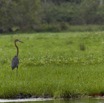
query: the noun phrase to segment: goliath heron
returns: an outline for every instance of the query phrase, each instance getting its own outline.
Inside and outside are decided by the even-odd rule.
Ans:
[[[19,59],[18,60],[19,49],[16,43],[19,42],[23,43],[23,42],[17,39],[14,41],[15,46],[17,50],[17,54],[13,57],[11,66],[12,70],[16,68],[18,69]]]

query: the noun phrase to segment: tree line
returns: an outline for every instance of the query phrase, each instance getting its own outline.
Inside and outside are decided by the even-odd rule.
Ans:
[[[0,0],[0,32],[4,32],[23,31],[58,31],[67,30],[70,26],[71,25],[84,25],[91,24],[104,25],[104,0]]]

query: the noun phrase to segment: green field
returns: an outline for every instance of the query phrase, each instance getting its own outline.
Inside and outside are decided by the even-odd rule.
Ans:
[[[52,97],[57,98],[64,97],[62,98],[69,97],[75,97],[81,95],[81,96],[85,95],[102,94],[104,93],[104,32],[66,32],[62,33],[36,33],[5,35],[1,35],[0,38],[0,98],[14,98],[18,95],[20,94],[27,95],[32,95],[40,97],[40,96],[45,97]],[[12,57],[16,54],[16,50],[13,43],[16,38],[17,40],[17,38],[23,41],[25,43],[18,43],[20,50],[19,56],[20,62],[18,71],[18,75],[16,74],[17,70],[12,70],[11,67],[11,63]]]

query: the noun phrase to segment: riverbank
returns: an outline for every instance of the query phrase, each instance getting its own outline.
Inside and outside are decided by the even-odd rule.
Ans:
[[[91,96],[102,95],[103,97],[104,91],[104,53],[103,54],[104,46],[104,32],[72,32],[68,32],[66,33],[41,33],[27,34],[1,35],[0,42],[1,47],[0,48],[0,52],[1,56],[0,61],[0,98],[25,98],[36,97],[51,98],[49,97],[56,98],[78,98],[84,96]],[[25,43],[20,44],[19,42],[18,45],[20,50],[19,56],[20,62],[18,70],[18,75],[16,69],[12,70],[10,66],[11,64],[12,57],[17,53],[15,53],[16,51],[13,42],[13,40],[17,38],[23,41]]]

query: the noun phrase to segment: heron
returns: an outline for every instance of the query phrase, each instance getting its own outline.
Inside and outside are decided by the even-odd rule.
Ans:
[[[11,65],[12,70],[16,68],[18,69],[19,61],[18,55],[19,53],[19,49],[16,43],[19,42],[23,43],[23,42],[17,39],[14,41],[15,46],[17,50],[17,54],[13,57]]]

